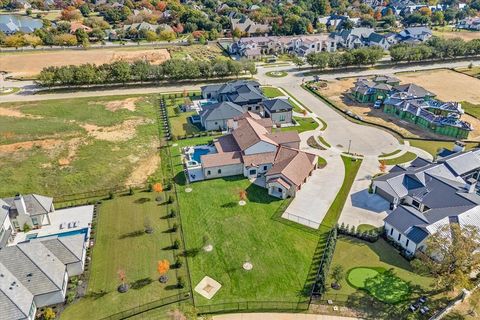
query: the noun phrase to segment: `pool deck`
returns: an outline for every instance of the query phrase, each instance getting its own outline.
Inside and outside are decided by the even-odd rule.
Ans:
[[[51,224],[42,226],[41,228],[32,230],[27,233],[23,232],[18,232],[15,237],[13,242],[9,245],[14,245],[27,240],[27,236],[37,234],[37,238],[68,232],[79,230],[86,228],[88,228],[88,238],[90,234],[90,229],[93,217],[94,205],[88,205],[86,206],[81,206],[57,210],[50,214],[49,216]],[[78,222],[76,227],[68,228],[68,223],[73,224],[73,222]],[[63,223],[63,228],[60,227]]]

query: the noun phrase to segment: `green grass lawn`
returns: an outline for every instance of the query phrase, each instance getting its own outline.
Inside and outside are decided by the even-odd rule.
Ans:
[[[462,101],[461,103],[466,113],[478,119],[480,119],[480,105],[475,104],[467,102],[468,101]]]
[[[4,108],[28,115],[24,117],[12,117],[0,116],[0,147],[5,148],[0,154],[0,162],[2,166],[0,173],[0,195],[7,196],[18,192],[27,193],[32,192],[49,195],[55,197],[62,195],[109,188],[124,184],[140,162],[155,155],[157,144],[157,130],[155,107],[156,96],[114,96],[105,97],[83,98],[0,104],[0,108]],[[128,98],[135,99],[134,110],[120,109],[112,111],[105,108],[108,103],[120,103]],[[98,133],[107,135],[112,132],[110,140],[101,139],[87,133],[83,125],[99,126]],[[137,121],[134,126],[124,125],[125,121]],[[62,159],[68,159],[69,163],[65,166],[60,163]],[[26,145],[8,146],[14,143],[23,143]]]
[[[409,262],[402,257],[397,251],[382,239],[379,239],[376,243],[371,243],[349,237],[340,237],[337,242],[336,248],[331,266],[339,265],[343,266],[345,273],[344,279],[340,281],[341,289],[337,290],[330,288],[330,284],[334,282],[330,277],[327,292],[323,298],[324,300],[331,299],[345,304],[364,313],[364,318],[397,319],[403,319],[409,313],[408,306],[413,300],[423,295],[427,295],[432,301],[428,304],[432,308],[439,303],[445,302],[441,294],[431,289],[434,279],[416,274],[413,270]],[[349,270],[360,267],[391,271],[390,277],[394,276],[402,281],[396,284],[405,283],[410,287],[408,295],[401,297],[400,302],[393,304],[384,303],[368,294],[367,291],[357,289],[358,285],[351,286],[346,279]],[[378,283],[379,288],[385,291],[371,291],[373,295],[380,295],[389,293],[389,288],[392,284],[383,287]],[[396,290],[389,294],[397,294]],[[387,282],[393,281],[391,277]],[[378,284],[371,283],[374,287]],[[404,292],[403,289],[397,292]],[[405,288],[403,284],[400,287]]]
[[[319,238],[317,234],[292,227],[279,221],[272,219],[277,209],[282,205],[283,201],[269,196],[266,189],[253,185],[243,177],[233,177],[203,181],[191,184],[192,193],[185,193],[184,180],[179,154],[179,147],[206,143],[209,138],[199,138],[179,142],[179,146],[172,149],[179,192],[180,207],[187,249],[201,248],[197,256],[189,258],[189,264],[194,287],[206,274],[221,283],[222,287],[212,300],[208,300],[195,293],[195,300],[198,305],[214,304],[229,301],[297,301],[305,298],[302,294],[314,252]],[[214,248],[213,252],[207,253],[202,250],[204,237],[208,237]],[[248,195],[247,204],[243,207],[238,205],[240,190],[246,190]],[[241,267],[246,260],[253,264],[253,270],[247,272]]]
[[[441,148],[446,148],[452,150],[453,146],[454,146],[454,142],[442,141],[417,140],[416,140],[407,140],[409,141],[411,146],[419,148],[424,150],[428,152],[433,156],[436,156],[438,152]],[[478,146],[478,143],[467,143],[466,146],[466,150],[469,150],[474,148]]]
[[[358,289],[362,289],[364,290],[377,299],[386,303],[396,303],[406,299],[410,293],[410,287],[406,282],[399,278],[391,271],[386,270],[382,268],[357,267],[349,270],[346,279],[349,285]]]
[[[319,141],[326,147],[329,148],[332,146],[327,142],[323,136],[318,136]]]
[[[287,72],[281,71],[269,71],[271,72],[267,72],[266,75],[270,77],[278,78],[287,76]]]
[[[471,76],[478,77],[480,76],[480,66],[475,66],[471,68],[461,68],[455,69],[458,71]]]
[[[384,162],[387,165],[394,165],[401,164],[413,161],[414,160],[418,157],[417,156],[415,153],[409,152],[407,152],[402,155],[398,157],[390,159],[379,159],[380,162]]]
[[[379,158],[383,158],[392,156],[401,152],[401,150],[395,150],[395,151],[388,153],[382,153],[379,157]]]
[[[200,132],[199,127],[193,125],[189,119],[190,116],[196,115],[196,112],[184,112],[176,113],[175,110],[180,105],[184,104],[185,98],[166,98],[166,103],[172,129],[172,134],[175,136],[182,136],[194,134]]]
[[[371,230],[378,230],[378,228],[372,225],[366,224],[360,224],[359,226],[358,224],[357,231],[360,233],[367,232]]]
[[[168,259],[173,265],[174,261],[173,251],[167,248],[171,246],[174,239],[180,239],[179,233],[169,233],[169,220],[164,218],[167,213],[167,205],[158,205],[155,200],[157,193],[139,192],[132,196],[119,196],[112,200],[105,201],[100,205],[99,216],[96,230],[96,243],[93,248],[93,252],[87,296],[72,304],[62,313],[61,318],[69,320],[100,319],[109,315],[157,300],[161,298],[178,294],[179,290],[175,287],[177,280],[177,273],[188,282],[185,265],[179,269],[171,269],[167,274],[169,280],[166,284],[162,284],[158,281],[157,264],[159,260]],[[117,272],[121,269],[125,271],[126,276],[131,288],[127,293],[121,294],[116,291],[119,283]],[[154,234],[146,234],[144,224],[148,220],[154,229]],[[171,218],[170,222],[172,225],[176,218]]]
[[[319,127],[319,124],[312,118],[310,118],[294,117],[295,122],[299,125],[294,126],[286,127],[281,128],[282,131],[296,131],[299,133],[314,130]]]

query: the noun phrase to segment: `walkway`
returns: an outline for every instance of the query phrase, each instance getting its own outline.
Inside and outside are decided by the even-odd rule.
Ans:
[[[244,314],[227,314],[215,316],[214,315],[213,319],[218,320],[350,320],[361,319],[359,318],[343,317],[339,316],[321,315],[310,314],[296,313],[292,314],[284,313],[248,313]]]

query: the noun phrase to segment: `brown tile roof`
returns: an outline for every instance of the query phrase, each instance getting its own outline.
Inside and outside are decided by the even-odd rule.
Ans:
[[[287,189],[289,189],[291,186],[286,180],[281,177],[276,177],[278,178],[274,178],[267,180],[267,183],[277,183],[281,185]]]
[[[302,151],[281,146],[278,150],[273,167],[267,172],[267,180],[270,175],[280,174],[297,186],[300,186],[314,168],[315,164],[316,155],[308,153]]]
[[[223,166],[229,165],[240,164],[242,163],[242,160],[240,152],[228,152],[218,153],[203,155],[201,158],[203,168],[207,168]]]
[[[268,153],[263,153],[248,155],[242,155],[243,161],[246,166],[257,165],[273,163],[275,158],[276,152],[266,152]]]
[[[214,144],[216,148],[219,153],[226,152],[240,151],[240,149],[234,138],[232,134],[228,134],[220,137],[214,141]]]
[[[262,141],[275,145],[278,144],[266,136],[266,135],[270,133],[267,129],[258,123],[254,119],[246,117],[248,118],[239,120],[238,123],[239,126],[234,130],[232,134],[236,141],[242,151],[259,142]]]
[[[283,131],[285,132],[279,131],[281,132],[277,132],[269,134],[266,136],[268,137],[277,143],[281,145],[281,144],[285,144],[295,142],[300,142],[300,138],[298,132],[294,131]]]

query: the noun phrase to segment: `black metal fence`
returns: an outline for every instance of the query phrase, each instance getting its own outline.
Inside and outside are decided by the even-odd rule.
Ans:
[[[101,319],[99,320],[119,320],[128,318],[148,311],[166,306],[172,304],[190,299],[190,292],[181,292],[181,293],[163,298],[132,308],[128,310],[122,311]]]
[[[329,231],[328,235],[320,262],[318,270],[316,275],[314,284],[312,286],[310,297],[310,303],[314,299],[322,296],[325,292],[325,285],[329,270],[330,264],[332,259],[336,244],[337,238],[337,231],[336,226]]]
[[[266,312],[270,311],[281,312],[303,312],[309,309],[309,301],[295,301],[297,302],[289,301],[238,301],[236,302],[228,302],[210,305],[196,306],[196,309],[199,314],[233,313],[242,312]]]

